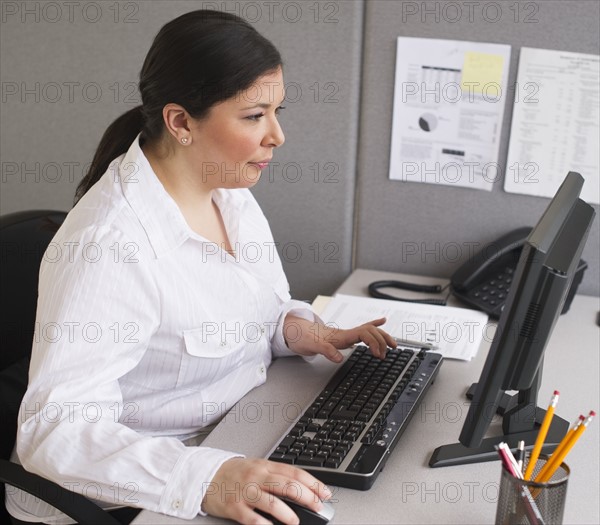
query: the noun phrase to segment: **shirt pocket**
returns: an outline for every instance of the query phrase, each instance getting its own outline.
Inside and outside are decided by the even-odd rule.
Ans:
[[[200,391],[221,380],[240,364],[243,358],[245,350],[245,341],[234,331],[226,333],[217,332],[213,333],[205,328],[183,330],[184,348],[177,383],[177,387],[185,388]]]

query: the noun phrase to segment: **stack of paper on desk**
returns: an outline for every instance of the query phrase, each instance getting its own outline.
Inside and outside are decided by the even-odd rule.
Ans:
[[[386,317],[387,321],[381,328],[396,338],[420,341],[432,344],[440,348],[435,350],[447,358],[469,360],[475,356],[484,337],[488,340],[493,337],[494,325],[488,323],[488,316],[481,312],[469,309],[413,303],[338,294],[330,300],[320,316],[327,325],[343,328],[351,328],[378,318]]]

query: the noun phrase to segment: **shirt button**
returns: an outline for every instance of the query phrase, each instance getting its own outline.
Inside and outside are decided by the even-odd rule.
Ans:
[[[265,369],[264,366],[260,366],[259,370],[260,374],[264,374],[265,373]]]
[[[225,341],[221,341],[220,346],[224,347],[228,345],[227,344]]]
[[[172,504],[173,509],[178,509],[181,507],[182,503],[183,502],[179,499],[177,499],[173,501]]]

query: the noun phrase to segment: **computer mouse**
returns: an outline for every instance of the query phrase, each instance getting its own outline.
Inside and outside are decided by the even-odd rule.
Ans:
[[[326,501],[322,502],[324,506],[320,512],[315,512],[295,501],[282,497],[279,498],[290,507],[297,515],[300,521],[300,525],[324,525],[328,524],[335,514],[335,510],[332,504]],[[275,525],[282,525],[282,523],[269,514],[259,509],[254,510],[269,520]]]

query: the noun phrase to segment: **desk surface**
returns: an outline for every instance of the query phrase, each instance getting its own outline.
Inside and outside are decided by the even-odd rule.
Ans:
[[[445,360],[438,376],[371,490],[365,492],[332,487],[336,514],[332,524],[394,523],[494,523],[501,465],[497,462],[432,469],[427,466],[430,454],[437,446],[457,441],[468,407],[464,394],[467,387],[478,378],[490,344],[484,341],[476,357],[470,362]],[[251,456],[264,457],[291,423],[327,382],[337,366],[320,357],[310,362],[293,357],[276,360],[270,368],[267,382],[244,397],[205,440],[203,445],[232,450]],[[600,302],[598,297],[576,296],[568,313],[560,317],[546,352],[543,379],[538,402],[543,406],[556,388],[562,393],[556,412],[570,422],[580,413],[600,409],[599,370],[600,328],[595,324]],[[600,523],[600,515],[597,491],[600,482],[599,421],[595,419],[567,459],[571,469],[564,523]],[[367,295],[366,287],[371,281],[385,279],[409,279],[415,282],[441,282],[436,279],[357,269],[343,284],[337,292],[352,295]],[[135,519],[134,524],[183,524],[191,522],[144,511]],[[213,517],[198,517],[190,523],[228,523]]]

